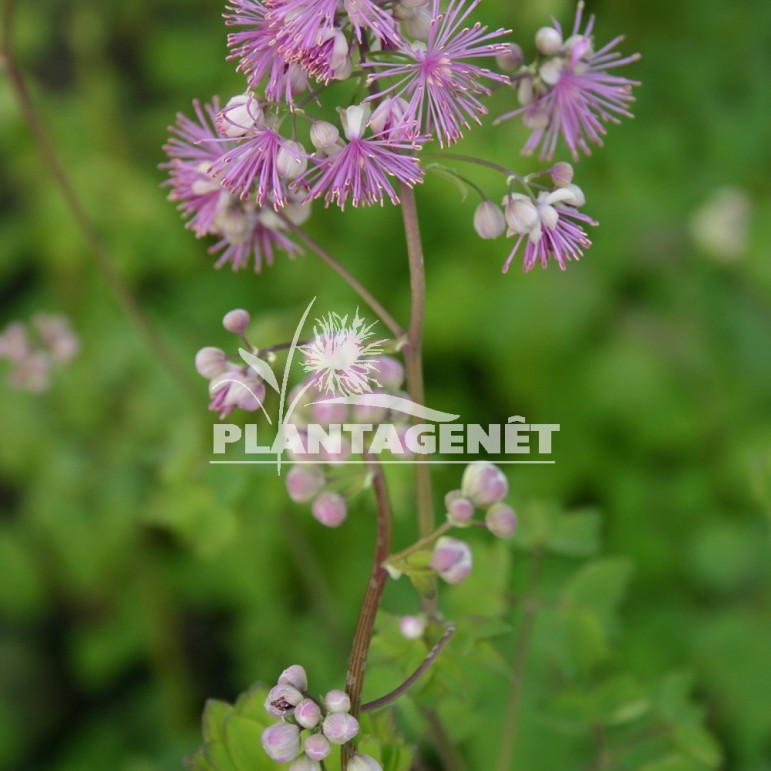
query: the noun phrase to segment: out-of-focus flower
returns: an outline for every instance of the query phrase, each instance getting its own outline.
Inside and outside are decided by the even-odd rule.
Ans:
[[[750,196],[742,189],[726,187],[717,190],[693,215],[689,224],[690,233],[698,246],[715,259],[725,262],[732,262],[742,257],[746,251],[750,213],[752,206]]]
[[[296,726],[289,723],[277,723],[265,729],[261,737],[261,743],[266,753],[273,760],[280,763],[287,763],[293,760],[300,753],[300,729]]]
[[[431,561],[431,566],[443,580],[450,584],[457,584],[461,582],[470,574],[472,567],[472,555],[470,547],[464,542],[454,538],[443,536],[438,539],[435,545]]]

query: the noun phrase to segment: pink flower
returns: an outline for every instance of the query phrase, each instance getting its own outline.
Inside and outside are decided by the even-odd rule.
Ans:
[[[602,137],[607,133],[604,123],[619,123],[619,117],[632,117],[629,107],[633,101],[632,90],[639,82],[610,74],[610,70],[632,63],[640,58],[639,53],[623,58],[614,49],[623,38],[617,37],[595,53],[591,35],[595,18],[591,16],[583,32],[579,32],[584,6],[583,0],[578,3],[574,26],[570,37],[562,43],[562,29],[555,20],[553,28],[545,28],[539,31],[541,51],[549,54],[540,65],[534,81],[529,74],[519,85],[520,98],[524,106],[497,119],[497,124],[522,113],[525,125],[533,130],[523,150],[523,154],[530,154],[540,147],[539,158],[549,160],[553,158],[559,137],[563,138],[575,160],[579,150],[590,155],[589,143],[603,145]]]
[[[483,79],[495,82],[508,83],[508,77],[471,63],[476,59],[495,56],[508,50],[507,45],[490,42],[509,32],[501,29],[488,33],[486,28],[477,23],[470,27],[462,26],[480,0],[474,0],[464,9],[465,0],[451,0],[446,13],[440,13],[440,0],[433,0],[432,18],[426,43],[403,43],[398,47],[399,58],[394,61],[377,61],[366,64],[373,70],[370,79],[379,84],[384,79],[395,79],[395,83],[386,86],[371,98],[376,99],[390,93],[406,98],[409,103],[409,113],[422,131],[435,133],[440,145],[455,143],[470,126],[469,120],[480,124],[479,116],[488,112],[476,95],[490,95],[490,89],[481,83]]]

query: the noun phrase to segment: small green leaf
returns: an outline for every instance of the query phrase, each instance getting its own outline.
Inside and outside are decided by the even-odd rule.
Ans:
[[[554,523],[547,542],[547,549],[554,553],[572,557],[589,557],[594,555],[600,550],[600,534],[601,518],[598,512],[592,511],[565,513],[560,515]]]
[[[673,735],[674,744],[692,758],[711,768],[719,768],[722,758],[721,749],[713,737],[702,727],[695,725],[682,725],[675,728]]]
[[[213,771],[239,771],[233,762],[224,743],[206,744],[203,749],[203,754],[209,768]]]
[[[695,764],[689,758],[679,755],[671,755],[643,766],[639,771],[703,771],[703,768]]]
[[[567,606],[591,610],[607,621],[611,617],[624,595],[632,570],[631,562],[624,558],[607,558],[592,562],[582,567],[569,580],[563,591],[563,599]]]
[[[224,732],[223,727],[225,719],[233,712],[233,707],[228,703],[213,699],[210,699],[206,702],[202,718],[202,734],[205,742],[208,743],[220,742],[224,740]]]
[[[261,736],[263,727],[253,721],[236,714],[232,714],[227,719],[224,726],[227,749],[237,771],[273,771],[275,765],[267,756],[261,747]]]

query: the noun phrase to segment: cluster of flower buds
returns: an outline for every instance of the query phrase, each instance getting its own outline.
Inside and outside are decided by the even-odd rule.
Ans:
[[[359,721],[350,713],[351,705],[350,699],[345,692],[338,690],[329,691],[322,699],[317,700],[308,693],[307,674],[302,666],[294,665],[283,671],[275,686],[270,690],[265,703],[265,708],[269,715],[280,721],[265,729],[261,739],[264,750],[271,759],[280,763],[291,763],[288,771],[320,771],[322,762],[331,754],[333,745],[343,745],[354,740],[359,733]],[[369,756],[356,756],[347,767],[356,771],[382,771],[380,764]]]
[[[494,535],[500,538],[509,538],[515,533],[517,521],[515,513],[503,500],[508,493],[508,480],[498,467],[490,463],[480,461],[469,464],[463,473],[461,489],[450,491],[445,497],[448,523],[456,527],[469,527],[477,521],[473,518],[477,509],[485,510],[484,525]],[[460,583],[470,574],[472,567],[472,551],[464,541],[448,536],[441,536],[435,543],[430,564],[439,577],[450,584]]]
[[[365,429],[387,423],[394,425],[397,436],[402,436],[408,427],[407,417],[403,413],[375,404],[344,404],[330,400],[330,392],[324,386],[321,369],[315,369],[290,394],[288,402],[297,406],[288,418],[296,429],[300,441],[297,449],[290,452],[291,459],[296,462],[286,475],[286,487],[290,498],[296,503],[311,504],[311,512],[316,520],[327,527],[337,527],[347,518],[348,499],[369,486],[369,473],[365,466],[344,466],[345,462],[357,448],[352,446],[348,436],[355,436],[355,426]],[[369,394],[388,394],[407,397],[400,390],[404,382],[404,366],[392,356],[380,355],[364,361],[367,371],[363,372],[363,362],[355,365],[361,377],[365,374],[372,386]],[[323,431],[323,435],[331,437],[330,445],[312,448],[314,434],[319,426]]]
[[[239,359],[238,363],[231,361],[222,349],[215,347],[205,347],[196,352],[195,363],[197,372],[209,381],[209,391],[211,399],[209,409],[219,414],[221,420],[236,408],[254,412],[262,406],[266,392],[265,383]],[[248,311],[237,309],[227,313],[223,319],[223,325],[226,330],[237,335],[251,347],[245,337],[245,331],[250,322]]]
[[[526,272],[538,263],[545,268],[552,257],[564,271],[567,261],[579,259],[583,254],[583,250],[591,245],[583,226],[598,224],[579,210],[586,203],[582,189],[572,183],[573,169],[569,163],[559,162],[545,172],[528,176],[522,180],[512,177],[511,182],[520,182],[525,192],[517,193],[510,190],[504,197],[500,207],[488,200],[481,202],[475,211],[474,226],[477,233],[483,239],[495,239],[504,234],[517,240],[503,267],[506,273],[524,240],[523,268]],[[546,175],[550,178],[551,186],[536,185],[533,180]]]
[[[33,317],[29,329],[23,322],[12,322],[0,334],[0,359],[7,359],[12,365],[7,377],[7,382],[10,387],[35,393],[44,392],[49,387],[51,371],[54,367],[64,365],[73,359],[79,351],[79,340],[72,329],[68,318],[60,315],[37,314]],[[32,338],[30,332],[35,333]]]

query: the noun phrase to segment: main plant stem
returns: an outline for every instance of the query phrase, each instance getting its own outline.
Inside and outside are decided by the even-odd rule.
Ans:
[[[368,456],[373,476],[373,486],[377,507],[377,530],[375,551],[370,578],[362,605],[355,633],[348,665],[346,684],[346,691],[351,701],[351,715],[358,717],[361,706],[361,699],[368,654],[378,609],[388,575],[384,565],[391,552],[391,530],[392,520],[391,505],[386,481],[382,467]],[[342,771],[346,769],[353,752],[352,745],[345,745],[342,749]]]

